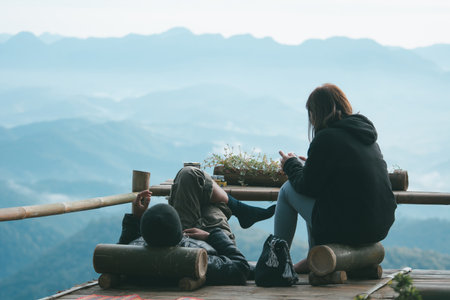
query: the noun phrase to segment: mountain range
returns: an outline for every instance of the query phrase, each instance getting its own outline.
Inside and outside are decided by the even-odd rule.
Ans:
[[[74,38],[48,34],[37,36],[27,32],[0,35],[0,207],[7,207],[74,200],[130,192],[132,169],[151,171],[151,185],[173,177],[185,161],[202,161],[213,153],[221,153],[227,144],[243,151],[267,154],[276,160],[279,149],[305,155],[309,144],[305,100],[315,87],[326,82],[335,83],[345,91],[355,110],[371,118],[378,131],[379,143],[389,167],[406,169],[410,177],[410,190],[450,191],[450,121],[450,61],[450,45],[436,45],[413,49],[383,46],[372,40],[335,37],[324,40],[308,40],[298,45],[282,45],[269,38],[258,39],[250,35],[226,37],[216,34],[197,35],[184,28],[175,28],[163,33],[145,36],[132,34],[118,38]],[[12,295],[25,299],[40,297],[94,278],[89,256],[98,242],[115,242],[120,232],[120,215],[130,208],[123,205],[86,212],[4,223],[0,224],[1,261],[0,280],[0,299]],[[400,205],[397,211],[397,220],[384,244],[389,248],[384,267],[400,267],[406,264],[423,268],[448,268],[449,243],[446,238],[449,226],[450,210],[447,206]],[[272,230],[272,222],[263,222],[250,232],[237,229],[238,243],[250,260],[257,259],[263,240]],[[295,260],[305,255],[305,230],[300,226],[296,239]],[[166,199],[153,199],[162,203]]]

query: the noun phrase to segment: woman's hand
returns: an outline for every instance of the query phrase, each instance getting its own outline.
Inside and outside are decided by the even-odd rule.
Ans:
[[[298,157],[293,153],[290,153],[286,154],[281,150],[280,149],[279,153],[281,157],[280,160],[281,165],[281,169],[285,168],[284,167],[285,162],[290,158],[294,157]]]
[[[150,201],[152,193],[148,190],[146,190],[139,193],[132,203],[132,214],[139,218],[140,219],[147,208],[148,208]]]
[[[280,160],[281,165],[281,169],[283,170],[285,162],[289,159],[293,157],[296,157],[303,161],[303,164],[306,160],[306,157],[300,156],[298,156],[294,153],[289,152],[291,153],[286,154],[281,150],[280,149],[279,153],[281,157]]]
[[[209,233],[205,231],[198,228],[188,228],[190,229],[185,229],[183,232],[189,237],[196,239],[205,241],[208,239],[209,235]]]

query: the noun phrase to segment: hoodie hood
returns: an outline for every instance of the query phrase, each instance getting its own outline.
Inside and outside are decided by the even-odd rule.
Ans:
[[[358,114],[354,114],[346,117],[332,124],[330,127],[337,128],[341,128],[350,133],[364,144],[370,145],[376,142],[377,138],[377,132],[373,124],[369,119],[362,115]]]

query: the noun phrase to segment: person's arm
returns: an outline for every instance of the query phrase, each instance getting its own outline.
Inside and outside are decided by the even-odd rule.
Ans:
[[[207,274],[207,284],[226,285],[245,285],[250,269],[250,267],[246,259],[236,246],[224,232],[220,228],[215,228],[210,232],[206,242],[216,249],[219,255],[210,255],[209,260]]]
[[[140,218],[137,218],[135,215],[131,214],[125,214],[123,219],[122,222],[122,230],[121,235],[119,239],[118,244],[128,244],[141,236],[140,231]]]
[[[139,193],[132,203],[132,214],[125,214],[122,223],[122,232],[118,244],[128,244],[141,236],[140,229],[140,220],[143,214],[148,207],[150,200],[151,196],[151,192],[147,190]]]
[[[245,284],[250,271],[250,267],[244,256],[230,239],[220,228],[216,228],[209,232],[196,228],[184,229],[184,233],[191,238],[205,241],[216,250],[217,254],[215,255],[208,254],[208,267],[206,277],[207,284],[214,285],[243,285]]]
[[[283,165],[283,170],[286,174],[292,186],[297,192],[308,196],[315,197],[320,193],[321,187],[325,181],[326,176],[329,176],[332,157],[331,156],[330,146],[327,142],[326,138],[318,136],[311,142],[308,152],[308,158],[304,163],[296,156],[287,157]]]

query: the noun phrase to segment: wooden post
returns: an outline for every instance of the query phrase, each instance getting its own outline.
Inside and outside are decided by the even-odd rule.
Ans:
[[[148,172],[133,170],[132,183],[132,192],[139,192],[150,189],[149,188],[150,180],[150,172]]]
[[[198,279],[205,276],[208,262],[206,249],[200,248],[174,247],[151,247],[131,245],[103,244],[98,244],[94,251],[93,262],[94,268],[97,273],[104,273],[128,275],[134,275],[151,276],[161,278],[179,278],[188,277],[194,279]]]
[[[334,272],[324,276],[318,276],[312,272],[309,273],[309,283],[314,286],[324,285],[331,284],[341,284],[345,283],[347,279],[347,275],[345,271],[336,271]]]
[[[308,258],[309,267],[312,272],[319,276],[324,276],[333,272],[342,270],[347,271],[364,268],[364,267],[381,263],[384,258],[384,247],[379,243],[378,243],[361,246],[352,246],[337,244],[332,244],[315,246],[309,251]]]

